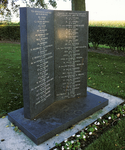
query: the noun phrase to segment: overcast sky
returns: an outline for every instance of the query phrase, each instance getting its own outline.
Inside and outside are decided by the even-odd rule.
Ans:
[[[125,0],[86,0],[86,11],[89,11],[89,20],[125,20]],[[57,0],[57,9],[55,10],[71,10],[71,0],[67,0],[66,2],[62,0]],[[51,7],[49,7],[49,9],[54,9]],[[24,6],[23,4],[22,6]]]
[[[90,16],[90,20],[125,20],[125,0],[86,0],[86,6],[88,7],[86,7],[89,12],[90,10],[89,16],[90,14],[89,18]]]
[[[125,0],[86,0],[86,10],[89,11],[89,20],[125,20]],[[57,5],[58,3],[57,7],[58,5],[57,9],[64,10],[71,10],[71,1],[67,0],[67,2],[65,2],[62,0],[57,0]]]

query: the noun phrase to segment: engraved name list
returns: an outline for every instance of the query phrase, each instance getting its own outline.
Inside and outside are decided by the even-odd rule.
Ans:
[[[21,46],[22,64],[23,84],[24,114],[26,118],[33,118],[37,115],[43,110],[56,101],[74,98],[78,98],[86,96],[87,78],[87,40],[88,16],[87,12],[56,11],[32,8],[21,8]]]

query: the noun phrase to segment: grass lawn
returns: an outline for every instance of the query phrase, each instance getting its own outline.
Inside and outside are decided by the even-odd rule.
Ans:
[[[102,45],[100,44],[99,43],[98,48],[103,48],[110,49],[110,47],[106,45]],[[93,44],[91,43],[88,44],[90,45],[88,46],[93,47]]]
[[[0,116],[1,116],[7,112],[8,112],[12,111],[21,107],[23,107],[22,84],[21,59],[21,53],[20,46],[19,44],[1,43],[0,44]]]
[[[88,146],[85,150],[125,150],[125,134],[123,133],[125,130],[125,118],[123,119],[120,121],[119,121],[117,125],[113,127],[109,130],[105,132],[93,143]]]
[[[93,124],[88,127],[74,136],[65,141],[59,145],[58,145],[53,149],[62,149],[62,145],[67,149],[84,149],[84,146],[88,150],[102,150],[107,149],[105,150],[125,149],[125,135],[123,131],[125,131],[125,121],[124,117],[125,113],[125,106],[118,106],[117,108],[102,118],[98,120],[98,124]],[[21,56],[20,44],[0,43],[0,99],[0,115],[1,117],[9,112],[17,109],[23,107],[22,83]],[[122,98],[125,99],[125,58],[123,57],[89,52],[88,55],[88,86],[99,90]],[[118,125],[112,126],[114,122]],[[94,139],[94,143],[90,144]],[[121,120],[117,120],[121,118]],[[98,135],[99,132],[99,137]]]
[[[102,54],[91,52],[88,55],[88,86],[99,90],[121,98],[125,99],[125,57],[115,56],[108,55],[106,54]]]

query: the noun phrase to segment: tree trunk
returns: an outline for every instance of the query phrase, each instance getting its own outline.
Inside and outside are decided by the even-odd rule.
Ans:
[[[86,9],[85,4],[85,0],[72,0],[72,10],[79,11],[85,11]]]

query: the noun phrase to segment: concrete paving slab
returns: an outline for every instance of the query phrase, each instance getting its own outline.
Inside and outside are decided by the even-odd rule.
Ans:
[[[11,122],[9,121],[7,115],[4,119],[0,118],[0,149],[3,150],[41,150],[48,150],[55,146],[55,143],[60,143],[74,134],[81,130],[87,126],[92,123],[100,117],[101,117],[113,109],[120,104],[124,102],[124,100],[120,98],[116,97],[106,93],[100,92],[99,91],[88,87],[87,90],[88,91],[94,94],[96,94],[103,97],[108,99],[109,100],[109,104],[107,106],[93,114],[89,117],[81,121],[74,125],[74,128],[72,129],[65,130],[65,131],[58,134],[58,136],[55,135],[54,137],[41,144],[38,146],[34,143],[22,132],[16,132],[12,129],[14,129],[14,127],[11,127]],[[5,127],[8,125],[9,125],[9,127]]]

